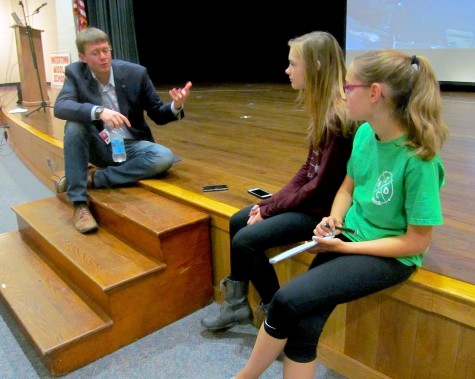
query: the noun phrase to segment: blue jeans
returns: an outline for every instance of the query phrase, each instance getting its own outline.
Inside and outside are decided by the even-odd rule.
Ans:
[[[263,303],[268,304],[279,287],[278,279],[274,268],[266,254],[266,250],[270,248],[312,239],[314,229],[319,221],[306,214],[295,212],[288,212],[272,216],[254,224],[246,225],[252,205],[239,211],[231,217],[230,224],[231,252],[231,271],[230,276],[231,280],[251,282],[261,297]]]
[[[164,146],[152,142],[141,140],[125,140],[125,145],[127,160],[121,163],[113,162],[111,146],[103,141],[94,125],[67,121],[65,126],[64,143],[65,172],[67,180],[67,200],[72,201],[87,201],[87,174],[89,162],[102,169],[94,173],[94,188],[107,188],[134,183],[140,180],[152,177],[168,170],[173,165],[173,154],[171,150]]]

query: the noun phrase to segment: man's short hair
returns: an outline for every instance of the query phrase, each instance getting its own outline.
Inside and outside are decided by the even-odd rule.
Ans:
[[[93,27],[87,27],[79,32],[76,39],[76,44],[78,52],[84,54],[85,52],[85,45],[88,43],[107,42],[110,46],[110,40],[108,35],[103,31],[97,28]]]

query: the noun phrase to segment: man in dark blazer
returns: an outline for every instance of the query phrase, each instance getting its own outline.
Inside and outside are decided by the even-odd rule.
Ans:
[[[54,111],[55,117],[66,120],[64,135],[65,176],[56,183],[57,193],[66,191],[68,200],[74,203],[74,226],[81,233],[88,233],[97,230],[98,226],[88,207],[87,196],[87,188],[109,188],[131,183],[163,173],[171,167],[174,161],[173,153],[165,146],[155,143],[151,131],[144,118],[144,111],[157,124],[161,125],[184,118],[183,105],[188,97],[192,85],[190,81],[182,88],[173,88],[169,92],[172,102],[165,104],[159,97],[145,67],[133,63],[112,59],[110,39],[106,33],[96,28],[89,27],[81,31],[77,36],[76,43],[81,61],[75,62],[66,67],[64,84],[55,102]],[[126,161],[119,163],[114,162],[111,151],[110,132],[115,128],[121,128],[125,137]]]

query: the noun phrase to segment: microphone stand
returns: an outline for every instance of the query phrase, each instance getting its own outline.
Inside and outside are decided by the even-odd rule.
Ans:
[[[24,115],[27,117],[31,114],[42,109],[46,112],[47,107],[54,108],[46,104],[44,97],[43,90],[37,61],[37,57],[35,51],[32,33],[31,27],[28,22],[23,3],[21,0],[19,4],[22,8],[26,29],[29,39],[29,43],[33,61],[35,70],[36,70],[37,77],[39,88],[41,98],[41,102],[39,107]]]
[[[39,8],[35,10],[35,11],[28,15],[21,18],[20,21],[21,23],[21,21],[25,21],[26,24],[26,19],[34,15],[39,13]]]

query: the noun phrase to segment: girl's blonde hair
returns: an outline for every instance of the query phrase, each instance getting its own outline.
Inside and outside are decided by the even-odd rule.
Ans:
[[[327,32],[315,31],[290,40],[288,44],[305,63],[305,88],[300,90],[297,100],[308,112],[310,116],[310,121],[308,137],[315,149],[326,142],[330,131],[336,134],[347,136],[353,132],[356,124],[348,120],[346,104],[343,98],[343,86],[346,70],[343,52],[337,40]]]
[[[365,53],[355,58],[352,67],[356,78],[364,83],[383,83],[390,89],[388,93],[383,93],[393,110],[395,119],[407,128],[408,136],[406,144],[412,148],[416,154],[424,160],[430,160],[439,152],[448,135],[448,127],[441,117],[441,99],[440,88],[434,72],[427,58],[420,56],[412,56],[396,50],[377,50]]]

